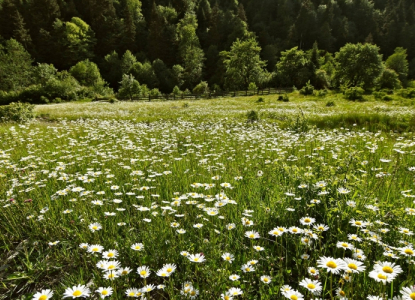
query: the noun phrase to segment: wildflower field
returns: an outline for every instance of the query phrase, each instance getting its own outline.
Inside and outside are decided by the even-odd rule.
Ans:
[[[414,237],[415,211],[415,139],[410,129],[415,107],[410,103],[341,103],[334,107],[326,107],[326,101],[297,99],[288,103],[280,103],[271,98],[260,104],[248,98],[242,99],[147,103],[76,103],[36,107],[36,112],[44,118],[27,124],[3,124],[0,131],[0,299],[138,299],[415,299]],[[259,121],[247,122],[246,113],[251,110],[259,111]],[[319,127],[325,118],[332,122]]]

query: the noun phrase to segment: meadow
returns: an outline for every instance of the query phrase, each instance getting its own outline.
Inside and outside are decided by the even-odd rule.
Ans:
[[[264,96],[264,101],[258,102],[258,97],[168,102],[71,103],[36,106],[37,120],[26,124],[4,124],[0,126],[0,299],[35,299],[40,300],[70,298],[107,299],[308,299],[415,299],[414,237],[415,201],[415,106],[412,100],[397,98],[390,102],[376,101],[368,96],[367,102],[350,102],[335,94],[324,97],[305,97],[293,92],[288,103],[277,101],[277,96]],[[246,116],[253,109],[258,119]]]

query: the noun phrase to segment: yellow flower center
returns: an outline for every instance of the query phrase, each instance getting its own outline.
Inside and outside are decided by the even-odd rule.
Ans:
[[[124,275],[128,274],[128,273],[125,269],[124,272],[123,270],[121,274]]]
[[[131,297],[135,296],[135,293],[134,292],[130,292],[128,295],[129,296],[133,296]]]
[[[140,246],[136,246],[135,249],[138,250],[142,248]]]
[[[338,293],[343,297],[347,296],[346,295],[346,293],[342,290]]]
[[[351,264],[348,264],[348,268],[355,270],[357,270],[357,265],[353,263],[349,263]]]
[[[343,248],[344,247],[348,247],[349,245],[346,243],[342,243]]]
[[[248,271],[252,270],[248,267],[247,269],[246,267],[246,271],[250,272]]]
[[[324,229],[321,225],[320,227],[319,225],[318,230],[323,231]]]
[[[378,274],[378,278],[384,280],[388,279],[387,278],[387,276],[382,274]]]
[[[114,253],[108,253],[107,257],[108,256],[109,257],[113,257],[114,255]]]
[[[108,268],[109,270],[114,269],[115,269],[115,266],[113,265],[109,265]]]
[[[196,291],[192,290],[190,294],[193,296],[196,295]]]
[[[164,277],[168,275],[166,273],[162,273],[162,274],[160,275]]]
[[[110,273],[108,276],[108,278],[114,278],[115,276],[115,274],[114,273]]]
[[[291,295],[290,298],[292,300],[296,300],[299,298],[295,295]]]
[[[196,261],[200,260],[198,258],[194,258],[194,261],[198,262]]]
[[[409,255],[413,255],[415,253],[410,249],[405,249],[405,251],[404,252]]]
[[[225,295],[224,300],[229,300],[230,298],[230,296],[226,296]]]
[[[224,258],[229,261],[230,260],[232,259],[228,256],[229,257]]]
[[[326,266],[333,269],[337,268],[337,264],[333,261],[328,261],[330,262],[327,262]]]
[[[403,230],[404,233],[408,233],[410,231],[408,230]]]
[[[315,274],[316,272],[313,268],[312,270],[311,268],[310,273]]]
[[[307,243],[309,242],[309,239],[305,238],[307,239],[304,239],[304,242]]]
[[[386,273],[390,273],[389,274],[393,273],[393,269],[391,267],[387,266],[386,266],[382,268],[382,271]]]
[[[140,272],[140,275],[144,276],[148,273],[144,270]]]
[[[108,295],[108,291],[106,290],[104,290],[100,293],[103,295]]]
[[[250,238],[254,238],[254,234],[250,234],[249,237]]]
[[[262,279],[265,281],[263,282],[268,282],[270,280],[267,278]]]
[[[283,232],[285,230],[282,228],[278,228],[279,231]]]
[[[166,271],[170,273],[171,272],[174,270],[172,268],[168,268]]]
[[[77,290],[73,292],[73,296],[77,296],[75,297],[82,295],[82,292],[78,290]]]
[[[298,231],[295,227],[293,230],[293,232],[297,232]]]
[[[415,300],[415,293],[412,293],[408,296],[413,300]]]
[[[316,286],[314,284],[310,283],[307,285],[307,288],[311,289],[315,289]]]
[[[92,229],[97,230],[99,228],[97,226],[93,226]]]
[[[308,218],[307,218],[303,221],[306,223],[310,223],[312,221]]]
[[[359,221],[356,221],[355,224],[357,225],[361,225],[363,224]]]
[[[278,231],[274,231],[273,233],[274,235],[278,235],[280,233]]]
[[[39,300],[47,300],[47,296],[45,295],[41,295],[39,298]]]

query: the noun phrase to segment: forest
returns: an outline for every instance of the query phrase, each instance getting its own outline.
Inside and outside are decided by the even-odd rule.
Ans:
[[[165,93],[188,91],[202,93],[207,90],[239,90],[277,86],[302,88],[309,82],[318,88],[359,86],[364,89],[405,87],[415,74],[415,2],[407,0],[184,0],[0,0],[0,103],[6,104],[16,100],[43,103],[56,98],[66,100],[119,93],[128,99],[132,94]]]

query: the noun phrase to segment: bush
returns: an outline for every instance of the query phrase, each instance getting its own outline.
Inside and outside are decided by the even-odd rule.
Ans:
[[[177,86],[176,85],[173,89],[172,93],[177,96],[178,95],[181,93],[180,88]]]
[[[283,94],[285,95],[279,95],[278,97],[278,101],[289,102],[289,98],[287,94]]]
[[[415,98],[415,89],[400,89],[397,94],[402,97],[407,98]]]
[[[112,97],[107,101],[112,104],[119,102],[119,100],[115,99],[117,98]]]
[[[335,106],[335,102],[333,101],[329,101],[326,103],[326,107],[331,107]]]
[[[247,121],[251,123],[258,121],[259,121],[259,117],[257,112],[253,110],[247,113]]]
[[[353,100],[351,101],[359,100],[363,100],[364,89],[360,87],[352,87],[350,88],[349,88],[344,91],[344,95],[347,100]]]
[[[259,97],[257,101],[255,102],[258,103],[264,103],[265,102],[263,97]]]
[[[314,86],[312,85],[311,84],[309,80],[306,85],[300,90],[300,94],[305,95],[313,95],[314,91]]]
[[[252,83],[249,83],[248,90],[252,91],[256,91],[257,89],[257,87],[255,83],[254,82],[250,82]]]
[[[386,95],[382,97],[382,100],[387,101],[392,101],[393,99],[394,98],[388,95]]]
[[[385,92],[381,91],[377,91],[379,92],[373,92],[374,98],[378,100],[380,100],[385,96],[386,96]]]
[[[209,93],[209,89],[208,84],[206,81],[202,81],[193,89],[193,93],[199,95]]]
[[[317,91],[317,96],[321,97],[325,97],[328,93],[328,90],[324,89],[323,90]]]
[[[384,89],[384,88],[389,89],[397,89],[402,88],[402,84],[400,80],[399,79],[399,75],[393,70],[385,68],[380,77],[376,79],[376,87]]]
[[[28,121],[34,118],[34,115],[33,110],[35,106],[31,104],[16,102],[18,103],[13,102],[6,106],[0,106],[0,121],[3,122],[14,122],[23,123]]]

